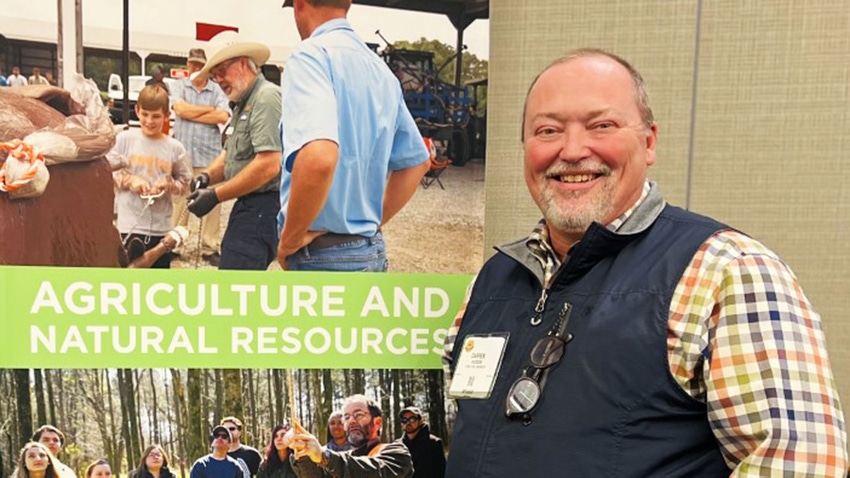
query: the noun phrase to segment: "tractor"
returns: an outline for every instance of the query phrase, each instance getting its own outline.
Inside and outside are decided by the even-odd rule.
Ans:
[[[477,95],[470,95],[471,87],[454,85],[440,78],[440,72],[455,60],[457,54],[448,59],[441,66],[435,66],[434,56],[433,52],[396,49],[381,36],[387,45],[379,54],[400,81],[406,104],[416,122],[423,137],[430,138],[434,141],[438,154],[450,159],[453,165],[462,166],[473,157],[484,157],[485,130],[486,120],[483,115],[479,116],[477,112]],[[378,45],[369,44],[377,52]]]

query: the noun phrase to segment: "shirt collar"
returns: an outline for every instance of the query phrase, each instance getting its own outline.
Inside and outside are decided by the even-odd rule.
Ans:
[[[561,261],[551,245],[545,219],[541,219],[525,241],[526,246],[531,254],[541,265],[544,275],[544,284],[548,285],[552,277],[561,265]],[[606,225],[607,229],[613,232],[617,232],[622,226],[634,213],[647,197],[651,189],[650,181],[645,181],[640,198],[628,209],[622,214]]]
[[[349,30],[353,32],[354,30],[353,28],[346,18],[338,18],[327,21],[315,29],[309,37],[312,38],[319,36],[334,30]]]

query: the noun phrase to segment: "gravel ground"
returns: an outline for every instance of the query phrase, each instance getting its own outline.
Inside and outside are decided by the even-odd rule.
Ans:
[[[482,263],[483,252],[484,192],[484,162],[479,160],[474,160],[461,167],[450,166],[440,177],[444,190],[435,182],[427,189],[420,187],[412,199],[384,229],[391,272],[444,273],[461,273],[472,274],[478,271]],[[174,259],[172,268],[194,268],[196,264],[198,240],[198,222],[193,216],[189,224],[190,236],[180,258]],[[233,201],[223,204],[222,221],[222,234],[226,224]],[[201,259],[196,266],[201,269],[215,269]]]

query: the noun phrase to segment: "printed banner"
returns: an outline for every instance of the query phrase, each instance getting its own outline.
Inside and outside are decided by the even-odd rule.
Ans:
[[[225,271],[74,268],[1,266],[0,273],[0,325],[5,343],[0,351],[0,367],[7,368],[346,368],[383,368],[426,369],[439,368],[443,339],[460,306],[471,275]]]

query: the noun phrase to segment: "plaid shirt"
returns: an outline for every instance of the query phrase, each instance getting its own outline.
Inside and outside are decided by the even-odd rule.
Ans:
[[[709,422],[728,466],[735,468],[732,476],[845,476],[848,464],[845,423],[825,346],[825,340],[819,315],[814,311],[789,267],[774,253],[757,241],[740,233],[726,230],[715,234],[701,246],[678,283],[671,300],[667,341],[668,359],[672,375],[686,393],[707,404]],[[541,221],[525,241],[531,253],[544,266],[544,278],[548,284],[561,262],[550,246],[545,221]],[[447,335],[443,357],[447,380],[451,380],[451,354],[472,288],[470,284],[465,301]],[[641,198],[632,208],[607,226],[611,231],[617,231],[649,193],[648,182]]]
[[[185,119],[177,116],[175,120],[175,130],[174,137],[184,145],[190,157],[193,167],[207,167],[223,149],[220,130],[218,125],[211,125]],[[194,105],[211,106],[217,109],[231,113],[227,97],[218,85],[212,81],[208,81],[204,88],[199,91],[194,87],[189,79],[185,78],[179,82],[171,96],[176,101],[181,100]]]

